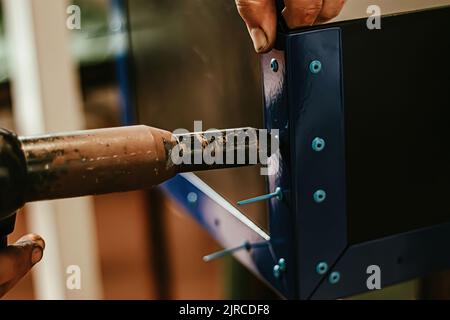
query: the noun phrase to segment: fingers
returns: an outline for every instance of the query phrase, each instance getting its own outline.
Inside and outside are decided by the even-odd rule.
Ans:
[[[256,52],[261,53],[269,51],[273,46],[275,42],[277,22],[275,0],[235,0],[239,13],[245,22],[253,43]],[[285,7],[282,13],[288,27],[292,29],[304,26],[310,26],[316,23],[321,23],[329,20],[337,16],[340,12],[345,4],[345,0],[284,0]]]
[[[276,37],[276,15],[275,0],[235,0],[237,8],[240,14],[247,26],[247,28],[252,39],[255,50],[259,53],[263,53],[269,51],[274,45]]]
[[[285,0],[285,8],[282,13],[287,25],[292,29],[304,26],[310,26],[314,24],[327,21],[337,16],[340,12],[345,4],[345,0]]]
[[[22,278],[31,268],[34,265],[42,259],[45,242],[39,235],[30,234],[23,237],[14,244],[0,251],[0,297],[2,296]]]
[[[321,0],[285,0],[285,7],[282,14],[289,28],[294,28],[313,25],[322,9],[323,1]]]
[[[345,0],[323,0],[322,10],[321,11],[315,23],[321,23],[332,19],[336,17],[340,12],[345,4]]]
[[[253,43],[256,52],[261,53],[268,52],[273,46],[275,42],[277,22],[275,0],[235,0],[239,13],[245,22]],[[319,23],[327,21],[337,16],[340,12],[345,4],[345,0],[284,0],[285,7],[282,13],[288,27],[292,29],[304,26],[310,26],[315,23]]]

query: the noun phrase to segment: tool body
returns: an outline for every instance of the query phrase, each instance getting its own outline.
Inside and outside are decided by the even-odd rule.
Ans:
[[[0,233],[1,245],[6,246],[6,236],[13,231],[16,211],[28,202],[57,199],[135,190],[155,186],[181,172],[208,170],[254,164],[250,160],[250,151],[258,151],[258,138],[235,140],[238,136],[255,129],[247,128],[180,134],[175,135],[167,131],[146,126],[124,127],[79,131],[31,137],[19,137],[6,130],[0,130]],[[204,154],[216,155],[220,154],[222,161],[205,161]],[[231,154],[234,160],[240,152],[243,156],[244,161],[224,161]]]

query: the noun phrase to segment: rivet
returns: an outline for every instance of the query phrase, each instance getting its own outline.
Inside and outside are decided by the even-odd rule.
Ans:
[[[331,284],[335,284],[339,282],[340,280],[340,273],[336,271],[334,272],[332,272],[329,276],[329,283]]]
[[[274,266],[273,269],[273,274],[275,278],[279,278],[281,275],[281,269],[279,265],[278,264]]]
[[[320,61],[319,60],[315,60],[311,62],[309,68],[311,73],[316,74],[320,72],[322,68],[322,65]]]
[[[316,268],[316,272],[321,275],[325,274],[328,270],[328,264],[325,262],[321,262],[317,264]]]
[[[319,137],[316,137],[312,142],[312,149],[317,152],[318,152],[322,151],[325,147],[325,140]]]
[[[281,271],[285,271],[286,269],[286,262],[284,258],[280,258],[278,262],[278,264],[280,268]]]
[[[279,66],[278,61],[274,58],[272,59],[271,60],[270,65],[271,69],[273,72],[277,72],[279,68]]]
[[[323,190],[318,190],[314,193],[313,197],[315,202],[318,203],[322,203],[326,198],[326,192]]]
[[[189,192],[187,196],[187,201],[191,204],[196,204],[198,199],[198,195],[194,192]]]

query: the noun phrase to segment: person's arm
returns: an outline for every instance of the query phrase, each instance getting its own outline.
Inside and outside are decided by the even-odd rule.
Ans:
[[[30,234],[21,238],[14,244],[0,250],[0,297],[6,294],[22,277],[26,275],[33,266],[42,259],[45,243],[43,239],[39,236],[34,234]]]
[[[276,37],[277,18],[275,0],[235,0],[237,8],[246,25],[253,42],[256,52],[261,53],[267,52],[273,48]],[[287,25],[291,29],[323,22],[331,19],[337,16],[345,4],[345,0],[284,0],[285,7],[282,13]]]

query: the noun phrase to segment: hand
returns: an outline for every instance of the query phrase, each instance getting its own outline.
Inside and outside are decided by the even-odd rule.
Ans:
[[[39,235],[30,234],[23,237],[14,244],[0,250],[0,298],[7,292],[38,262],[42,259],[45,242]]]
[[[256,52],[261,53],[267,52],[271,50],[274,44],[276,37],[277,18],[276,11],[275,0],[235,0],[238,11],[246,24],[254,45]],[[308,26],[329,20],[337,16],[345,4],[345,0],[284,0],[285,7],[282,13],[288,27],[292,29],[304,26]]]

